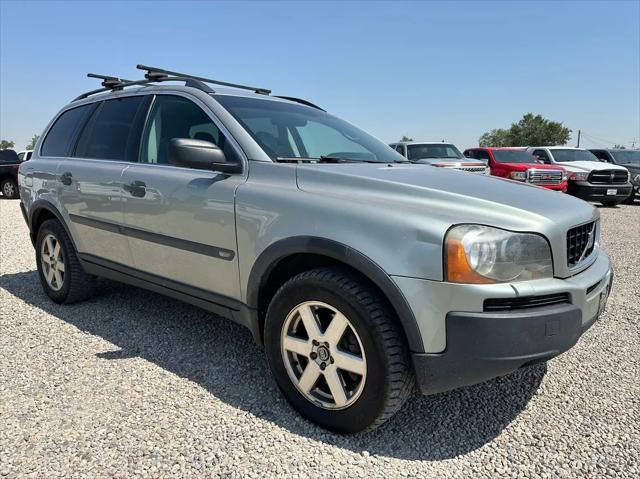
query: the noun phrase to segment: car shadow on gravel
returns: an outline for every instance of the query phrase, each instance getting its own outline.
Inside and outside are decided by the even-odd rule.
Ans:
[[[36,271],[0,275],[0,287],[25,302],[90,334],[100,337],[113,344],[113,348],[96,352],[96,357],[106,361],[115,361],[138,357],[149,361],[170,372],[194,382],[224,402],[296,434],[359,453],[413,460],[443,460],[470,452],[491,441],[522,412],[535,394],[546,372],[546,365],[532,366],[505,377],[451,392],[428,397],[416,396],[390,421],[373,432],[347,436],[332,434],[302,419],[283,399],[270,376],[262,350],[254,344],[248,330],[227,320],[221,319],[197,308],[151,292],[109,281],[100,281],[96,297],[83,303],[64,306],[53,303],[42,291]],[[161,390],[159,394],[171,396],[171,390]]]

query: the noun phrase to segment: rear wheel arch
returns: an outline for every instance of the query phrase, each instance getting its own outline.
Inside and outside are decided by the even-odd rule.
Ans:
[[[36,200],[31,206],[29,215],[28,215],[31,240],[34,245],[41,225],[46,221],[50,219],[55,219],[59,221],[69,237],[75,248],[75,243],[72,236],[62,215],[53,204],[45,200]]]
[[[424,348],[420,332],[414,315],[406,299],[399,288],[381,267],[372,260],[358,251],[344,244],[326,238],[299,236],[281,240],[271,245],[262,252],[255,262],[250,274],[247,286],[247,305],[257,311],[260,331],[263,335],[264,320],[270,300],[282,284],[295,275],[305,271],[324,266],[341,266],[354,272],[369,282],[389,304],[399,321],[410,351],[423,352]]]

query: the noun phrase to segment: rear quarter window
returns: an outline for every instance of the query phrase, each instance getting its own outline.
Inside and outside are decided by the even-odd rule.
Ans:
[[[74,108],[66,111],[61,114],[50,129],[45,138],[41,150],[41,156],[57,157],[68,156],[71,146],[76,135],[82,125],[94,107],[94,103]]]

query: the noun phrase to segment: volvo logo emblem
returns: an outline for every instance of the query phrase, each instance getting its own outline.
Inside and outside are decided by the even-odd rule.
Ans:
[[[595,239],[596,223],[594,223],[592,227],[590,232],[588,234],[588,240],[579,260],[578,259],[578,263],[582,262],[583,260],[586,256],[588,251],[590,251],[594,245]]]
[[[330,356],[329,352],[327,348],[323,346],[320,346],[317,351],[318,357],[321,361],[326,361],[328,360]]]

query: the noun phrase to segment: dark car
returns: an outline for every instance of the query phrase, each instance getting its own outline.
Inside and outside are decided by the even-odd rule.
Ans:
[[[5,150],[0,150],[0,190],[5,198],[14,199],[19,197],[18,184],[17,180],[18,170],[21,160],[18,155],[14,150],[7,149]]]
[[[625,203],[633,203],[635,199],[640,199],[640,149],[589,149],[601,161],[618,165],[627,168],[630,173],[630,180],[633,186],[631,194]]]

